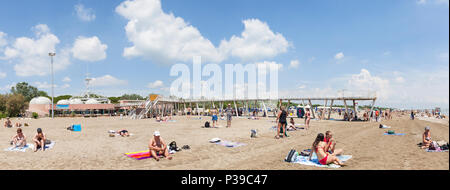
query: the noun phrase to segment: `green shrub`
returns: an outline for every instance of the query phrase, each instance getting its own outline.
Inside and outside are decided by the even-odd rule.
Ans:
[[[34,112],[33,111],[32,116],[35,120],[36,119],[39,117],[38,113]]]

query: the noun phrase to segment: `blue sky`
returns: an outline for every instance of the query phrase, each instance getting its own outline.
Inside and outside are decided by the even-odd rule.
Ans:
[[[55,73],[56,95],[69,94],[78,95],[83,92],[85,74],[88,70],[96,80],[93,92],[108,96],[116,96],[126,93],[135,93],[146,95],[152,92],[167,94],[171,82],[177,78],[169,76],[170,66],[175,63],[192,63],[184,58],[191,54],[168,56],[173,48],[194,42],[210,46],[197,48],[197,51],[220,52],[206,60],[222,64],[273,62],[283,65],[279,75],[279,95],[322,96],[329,94],[336,94],[342,89],[355,94],[375,90],[380,98],[379,105],[402,107],[448,107],[449,93],[449,0],[378,0],[374,1],[344,0],[337,1],[329,0],[308,1],[292,0],[277,1],[269,0],[152,0],[127,1],[123,0],[96,1],[90,0],[59,1],[53,0],[6,0],[0,2],[0,93],[8,92],[11,85],[24,81],[49,92],[51,80],[48,67],[49,59],[44,53],[53,48],[57,53],[54,63],[59,65]],[[255,28],[255,38],[264,37],[271,38],[271,43],[255,40],[232,40],[232,35],[240,39],[247,28]],[[190,27],[195,29],[192,39],[186,39],[181,32],[168,26]],[[236,48],[247,48],[256,52],[252,54],[233,53]],[[156,34],[150,34],[142,28],[154,31],[164,31],[161,39],[155,39]],[[170,14],[175,18],[184,19],[182,24],[170,23]],[[125,28],[133,19],[138,21],[135,30]],[[251,44],[266,46],[265,50],[251,49]],[[125,54],[125,48],[136,47],[129,54]],[[75,48],[78,41],[78,47],[88,44],[91,48]],[[144,5],[124,7],[125,3]],[[222,41],[229,41],[229,46],[222,46]],[[229,53],[222,53],[222,48],[226,49]],[[291,62],[300,64],[291,66]],[[144,14],[140,12],[157,14]]]

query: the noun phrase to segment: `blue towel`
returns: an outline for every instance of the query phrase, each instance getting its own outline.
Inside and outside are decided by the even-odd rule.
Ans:
[[[384,133],[384,135],[388,135],[401,136],[406,135],[403,133],[396,133],[392,134]]]
[[[308,156],[298,156],[296,161],[292,163],[296,163],[304,165],[320,167],[333,168],[340,168],[341,166],[333,164],[324,165],[320,164],[318,159],[315,153],[314,153],[310,161]],[[352,158],[352,156],[350,155],[341,155],[336,157],[342,162],[345,162]]]

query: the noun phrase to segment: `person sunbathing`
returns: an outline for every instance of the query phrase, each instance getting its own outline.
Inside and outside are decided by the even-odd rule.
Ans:
[[[15,127],[19,128],[20,127],[23,125],[19,122],[17,122],[16,124],[15,122]]]
[[[17,128],[17,133],[16,135],[12,137],[12,144],[17,147],[22,147],[26,146],[27,142],[26,144],[26,136],[22,133],[22,129],[20,127],[18,130]]]
[[[295,123],[293,118],[291,116],[289,124],[287,128],[287,130],[297,130],[296,126],[295,128]]]
[[[331,131],[326,131],[324,140],[325,144],[326,142],[325,151],[336,155],[340,155],[344,152],[343,151],[342,149],[335,149],[336,143],[335,138],[334,140],[333,135]]]
[[[316,154],[320,164],[325,165],[327,165],[333,163],[337,165],[344,166],[344,164],[338,159],[334,153],[332,154],[329,153],[325,151],[326,144],[324,141],[324,134],[320,133],[319,133],[316,138],[312,145],[311,151],[312,151],[309,157],[309,159],[310,161],[314,151]]]
[[[122,130],[117,131],[117,134],[121,135],[122,137],[126,137],[124,136],[129,137],[130,136],[128,131],[126,129],[122,129]]]
[[[422,149],[424,149],[429,148],[432,142],[430,128],[428,125],[426,128],[425,126],[425,133],[424,131],[423,136]]]
[[[160,137],[160,133],[159,131],[155,131],[152,139],[150,140],[149,145],[149,150],[152,157],[157,161],[159,161],[159,155],[161,155],[169,159],[170,160],[173,158],[169,156],[169,152],[167,146],[162,137]]]
[[[35,145],[34,150],[35,148],[34,152],[36,152],[39,148],[43,151],[45,151],[45,147],[46,135],[43,133],[41,128],[38,128],[37,130],[37,134],[34,136],[33,141]]]
[[[9,117],[8,117],[5,122],[4,125],[5,128],[11,128],[12,126],[12,122],[11,122]]]

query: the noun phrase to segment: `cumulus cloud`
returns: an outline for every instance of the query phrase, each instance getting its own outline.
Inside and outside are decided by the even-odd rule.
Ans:
[[[125,28],[128,39],[133,45],[124,49],[124,57],[135,57],[140,56],[167,64],[172,64],[178,61],[182,61],[186,62],[192,59],[193,56],[202,56],[203,61],[220,62],[223,58],[210,41],[202,36],[198,29],[183,20],[183,18],[177,17],[172,14],[165,13],[162,9],[160,0],[127,0],[116,7],[116,12],[129,20]]]
[[[290,66],[288,67],[293,68],[298,68],[299,64],[300,66],[300,61],[298,60],[293,60],[290,62]]]
[[[115,8],[117,13],[129,20],[125,28],[126,34],[132,45],[124,49],[123,56],[128,57],[142,57],[166,64],[173,64],[179,61],[186,62],[191,61],[193,56],[201,56],[203,61],[219,63],[231,56],[240,58],[246,60],[260,60],[266,58],[271,58],[281,53],[286,52],[289,46],[288,42],[281,34],[272,32],[267,23],[262,22],[257,19],[249,19],[243,21],[245,28],[240,36],[233,36],[228,40],[222,40],[219,47],[215,47],[212,42],[204,37],[197,28],[186,22],[183,18],[174,16],[172,13],[165,13],[162,9],[160,0],[126,0]]]
[[[358,74],[353,74],[348,81],[348,89],[356,89],[361,92],[365,93],[365,92],[369,93],[376,92],[377,97],[382,99],[388,97],[390,92],[389,88],[390,83],[389,80],[376,76],[372,76],[370,72],[369,71],[365,69],[361,69],[360,73]]]
[[[154,89],[160,88],[164,86],[164,84],[161,80],[157,80],[157,81],[150,83],[148,85],[149,88]]]
[[[343,52],[340,52],[336,54],[334,58],[337,60],[340,60],[344,58],[344,56]]]
[[[289,42],[285,39],[283,35],[279,33],[275,33],[269,28],[268,24],[257,19],[249,19],[243,21],[245,28],[241,35],[242,36],[232,36],[230,40],[227,41],[225,40],[222,41],[219,48],[224,55],[229,55],[240,58],[244,60],[259,60],[268,58],[272,58],[279,54],[287,52],[289,46],[290,46]]]
[[[105,86],[114,86],[127,85],[128,83],[127,81],[118,79],[110,75],[106,75],[101,77],[96,78],[92,78],[92,80],[90,83],[91,86],[98,86],[96,87]]]
[[[102,44],[102,43],[97,36],[89,37],[87,37],[79,36],[74,43],[72,50],[71,49],[74,58],[84,61],[94,62],[95,61],[99,61],[105,59],[107,55],[106,56],[106,51],[108,47],[106,44]]]
[[[44,24],[39,24],[32,28],[35,34],[35,38],[22,37],[16,38],[13,44],[4,48],[3,52],[4,56],[1,56],[0,59],[7,60],[10,62],[14,63],[14,69],[17,76],[43,76],[50,73],[50,59],[48,55],[49,52],[55,52],[56,45],[60,43],[58,37],[51,33],[49,27]],[[54,58],[54,71],[59,71],[64,69],[71,64],[70,61],[70,52],[65,49],[58,52]]]
[[[87,22],[95,20],[96,16],[93,10],[94,9],[89,8],[85,8],[83,4],[78,4],[74,6],[74,8],[76,12],[78,18],[83,21],[87,21]]]

